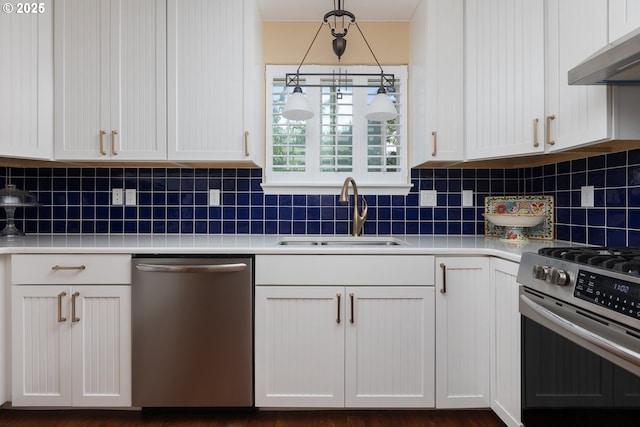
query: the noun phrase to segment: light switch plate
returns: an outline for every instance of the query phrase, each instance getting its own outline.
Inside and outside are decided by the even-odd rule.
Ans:
[[[116,206],[120,206],[123,205],[123,190],[120,188],[113,188],[112,191],[112,205]]]
[[[437,191],[435,190],[421,190],[420,193],[420,206],[427,207],[432,207],[437,205]]]
[[[582,186],[581,189],[581,207],[594,207],[594,186]]]
[[[463,190],[462,195],[462,206],[465,207],[470,207],[474,206],[473,197],[474,199],[473,190]]]
[[[134,189],[126,189],[125,192],[125,205],[128,206],[135,206],[137,203],[136,190]]]
[[[209,206],[220,206],[220,190],[218,189],[210,189],[209,192]]]

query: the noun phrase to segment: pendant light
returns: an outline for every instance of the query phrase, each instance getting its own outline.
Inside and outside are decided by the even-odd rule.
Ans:
[[[380,69],[380,83],[377,94],[367,108],[365,114],[365,119],[377,121],[385,121],[395,119],[398,114],[394,102],[387,94],[386,85],[392,88],[395,79],[393,74],[385,74],[377,58],[357,22],[354,14],[342,8],[343,0],[338,0],[336,9],[334,1],[334,10],[327,12],[295,73],[287,74],[286,79],[286,87],[294,87],[292,92],[287,98],[282,114],[284,118],[291,120],[307,120],[313,117],[313,111],[301,88],[300,77],[307,75],[299,72],[323,25],[329,25],[333,37],[332,48],[339,61],[344,53],[347,45],[346,36],[351,25],[355,25],[369,50]],[[320,87],[323,85],[313,84],[303,86],[312,87]],[[350,74],[354,76],[370,76],[370,74]],[[354,87],[370,87],[370,85],[350,85]],[[342,24],[342,31],[337,30],[338,23]]]

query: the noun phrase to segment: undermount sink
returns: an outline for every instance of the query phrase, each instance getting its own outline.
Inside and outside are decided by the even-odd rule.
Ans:
[[[324,237],[320,236],[316,237],[300,236],[302,237],[286,237],[282,238],[278,241],[278,245],[322,246],[336,246],[340,245],[349,246],[401,246],[406,243],[401,240],[392,237],[380,236],[360,236],[356,237],[350,236],[328,236]]]

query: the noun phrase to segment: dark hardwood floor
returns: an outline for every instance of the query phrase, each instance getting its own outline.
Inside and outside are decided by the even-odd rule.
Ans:
[[[451,411],[447,410],[397,411],[368,410],[358,411],[254,411],[232,412],[196,411],[152,411],[60,410],[30,411],[13,409],[1,409],[0,414],[0,427],[82,427],[86,426],[115,427],[265,427],[430,427],[501,427],[505,426],[493,412],[486,410]]]

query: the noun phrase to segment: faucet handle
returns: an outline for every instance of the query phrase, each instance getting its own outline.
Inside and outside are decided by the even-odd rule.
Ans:
[[[360,215],[359,215],[361,220],[364,221],[366,220],[368,212],[368,204],[364,196],[361,196],[362,200],[362,210]]]

